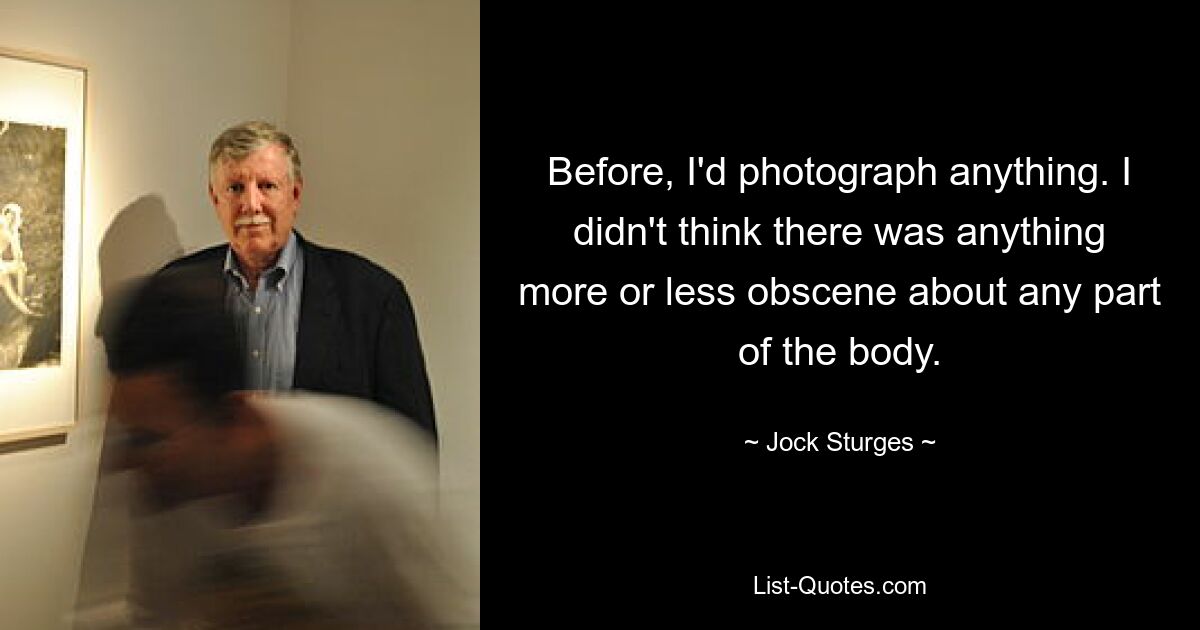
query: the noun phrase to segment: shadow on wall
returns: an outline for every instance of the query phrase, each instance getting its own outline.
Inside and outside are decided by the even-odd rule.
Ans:
[[[147,193],[118,212],[101,240],[98,257],[102,301],[94,330],[96,336],[105,339],[121,313],[131,290],[142,280],[183,253],[175,223],[167,212],[162,196]],[[126,591],[128,554],[127,525],[122,519],[129,482],[127,474],[107,474],[114,454],[113,440],[106,438],[102,446],[100,462],[101,472],[97,482],[93,503],[93,515],[105,515],[101,518],[92,517],[78,587],[74,627],[81,628],[125,627],[108,623],[114,619],[123,620],[123,596]]]
[[[120,211],[113,220],[100,243],[98,258],[102,301],[94,332],[97,337],[105,338],[106,334],[120,312],[129,291],[134,285],[183,253],[176,225],[167,212],[162,196],[149,194],[141,197]]]

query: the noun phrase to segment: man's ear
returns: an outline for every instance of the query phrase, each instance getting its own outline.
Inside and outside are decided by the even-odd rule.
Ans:
[[[270,467],[270,459],[266,457],[275,451],[278,445],[278,438],[273,422],[260,406],[255,405],[250,401],[263,394],[255,392],[235,392],[227,395],[223,401],[230,418],[230,424],[225,434],[231,446],[238,452],[249,455],[252,459],[259,460],[261,464]]]
[[[293,185],[292,190],[293,199],[298,205],[301,199],[304,183],[303,179],[298,179],[293,181]]]
[[[252,404],[252,400],[263,395],[260,391],[233,391],[224,396],[222,402],[231,421],[231,426],[242,428],[260,429],[264,428],[269,424],[265,416],[259,408]]]
[[[249,402],[253,397],[257,395],[255,391],[232,391],[224,395],[222,403],[234,424],[239,424],[250,419],[253,409]]]
[[[218,201],[217,196],[210,181],[207,186],[208,193],[210,201],[214,208],[218,206]]]

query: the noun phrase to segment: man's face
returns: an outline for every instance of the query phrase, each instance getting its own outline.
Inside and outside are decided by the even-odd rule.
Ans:
[[[114,385],[110,410],[111,417],[126,431],[127,439],[122,459],[124,464],[138,471],[145,482],[151,498],[159,507],[168,508],[183,502],[228,491],[228,481],[223,474],[233,465],[225,428],[199,421],[198,408],[193,398],[180,387],[173,373],[166,371],[151,371],[117,378]]]
[[[302,181],[296,181],[289,175],[290,163],[285,149],[281,145],[273,144],[254,151],[241,161],[235,162],[227,160],[215,165],[210,176],[209,194],[219,220],[235,254],[243,265],[260,270],[274,262],[287,241],[300,204]]]

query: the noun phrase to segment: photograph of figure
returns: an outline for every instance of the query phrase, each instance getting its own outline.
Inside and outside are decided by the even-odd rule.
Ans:
[[[64,192],[66,129],[0,120],[0,277],[0,370],[58,365],[61,351],[61,320]]]

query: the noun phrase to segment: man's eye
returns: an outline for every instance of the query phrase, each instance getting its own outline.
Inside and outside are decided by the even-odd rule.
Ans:
[[[273,182],[264,182],[260,184],[260,188],[267,190],[274,190],[278,186]]]
[[[244,189],[244,185],[240,183],[233,183],[235,184],[230,184],[227,188],[228,191],[234,193],[241,193]]]

